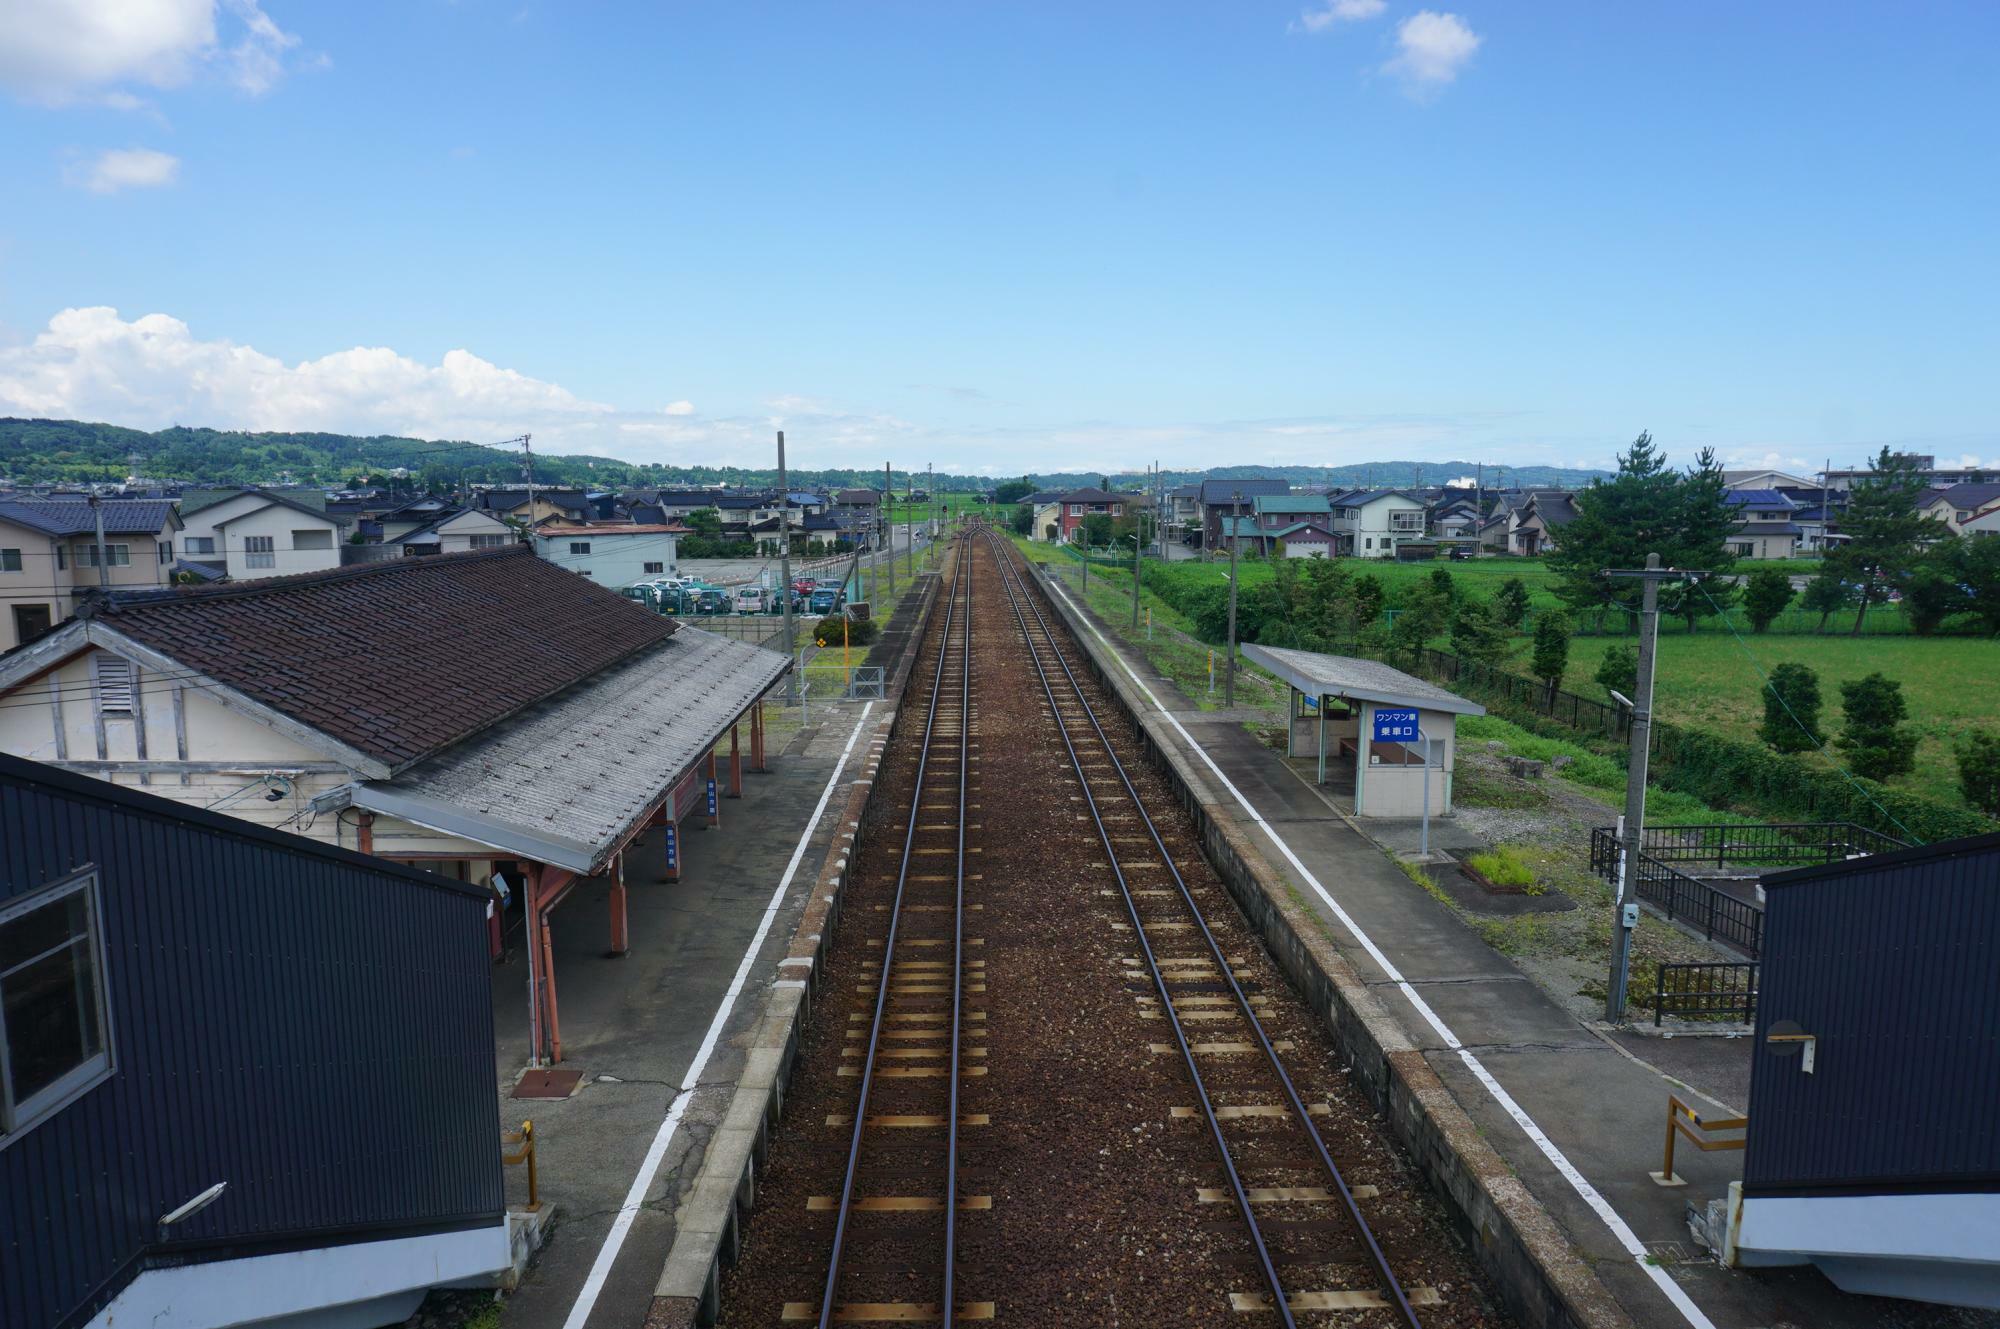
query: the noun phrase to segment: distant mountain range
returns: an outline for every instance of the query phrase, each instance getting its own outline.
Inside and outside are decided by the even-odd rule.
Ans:
[[[463,483],[517,483],[523,476],[520,452],[475,443],[309,432],[248,432],[178,427],[149,432],[107,424],[60,420],[0,418],[0,476],[21,483],[118,483],[132,476],[184,484],[299,484],[332,486],[402,468],[419,486],[442,489]],[[541,483],[597,488],[774,484],[776,470],[633,463],[590,455],[535,454],[535,478]],[[1343,466],[1242,466],[1164,472],[1169,486],[1207,478],[1282,477],[1295,485],[1315,487],[1416,486],[1475,476],[1480,469],[1472,462],[1387,461]],[[1542,466],[1488,467],[1484,479],[1491,486],[1570,487],[1606,472]],[[882,472],[870,469],[792,470],[792,483],[815,488],[879,486]],[[1144,480],[1142,473],[1032,473],[1024,477],[1040,488],[1079,487],[1108,479],[1117,486]],[[941,491],[988,490],[995,477],[938,473],[932,480]],[[909,482],[908,472],[896,473],[898,486]]]

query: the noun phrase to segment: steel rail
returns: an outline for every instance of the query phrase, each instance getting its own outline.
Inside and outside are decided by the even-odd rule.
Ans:
[[[818,1323],[820,1329],[831,1329],[837,1304],[835,1298],[874,1073],[893,969],[896,943],[924,792],[924,787],[959,596],[960,577],[971,562],[970,540],[961,546],[946,612],[928,704],[886,940],[864,1064]],[[964,851],[963,813],[967,772],[963,758],[970,697],[969,650],[962,664],[962,684],[966,689],[960,708],[961,756],[958,773],[961,811],[958,852],[961,907]],[[962,980],[955,967],[953,1002],[954,1011],[953,1064],[950,1069],[954,1110],[949,1140],[952,1153],[950,1164],[955,1189],[958,1034],[957,1021]],[[954,1190],[946,1195],[947,1239],[944,1260],[946,1289],[952,1287]],[[945,1326],[952,1324],[953,1308],[948,1291],[942,1307]],[[969,648],[971,607],[966,603],[966,643]],[[962,938],[962,919],[957,927]]]
[[[1207,1122],[1232,1193],[1248,1229],[1259,1265],[1272,1294],[1275,1307],[1287,1329],[1296,1329],[1296,1321],[1215,1110],[1179,1014],[1139,914],[1137,905],[1051,684],[1049,674],[1023,614],[1018,576],[998,541],[989,536],[989,547],[1000,567],[1004,587],[1065,748],[1132,921],[1132,927]],[[1062,662],[1051,637],[1049,650]]]
[[[976,560],[967,539],[962,573],[965,608],[961,660],[961,702],[959,715],[958,794],[953,921],[953,978],[947,1126],[947,1164],[945,1254],[941,1310],[944,1329],[952,1327],[955,1309],[955,1237],[958,1190],[957,1174],[962,1013],[963,1001],[966,828],[971,687],[973,576]]]
[[[996,547],[998,559],[1014,583],[1023,585],[1023,596],[1069,682],[1133,808],[1141,820],[1190,913],[1199,928],[1239,1008],[1282,1086],[1297,1121],[1302,1125],[1343,1203],[1343,1207],[1364,1243],[1370,1262],[1404,1323],[1412,1329],[1421,1329],[1421,1322],[1387,1260],[1337,1164],[1333,1160],[1302,1099],[1237,980],[1220,945],[1115,750],[1039,608],[1032,602],[1006,548]],[[1140,929],[1135,908],[1134,927]]]

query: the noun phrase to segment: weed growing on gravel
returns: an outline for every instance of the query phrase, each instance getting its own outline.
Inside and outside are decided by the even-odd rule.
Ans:
[[[1470,866],[1495,886],[1504,887],[1520,887],[1532,890],[1536,884],[1535,872],[1522,860],[1519,849],[1508,845],[1498,845],[1491,851],[1472,854],[1467,861]]]

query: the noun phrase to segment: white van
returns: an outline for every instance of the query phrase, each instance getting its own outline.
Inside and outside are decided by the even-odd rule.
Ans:
[[[737,590],[734,597],[735,609],[738,614],[745,615],[765,612],[768,607],[770,592],[764,588],[756,586],[744,586]]]

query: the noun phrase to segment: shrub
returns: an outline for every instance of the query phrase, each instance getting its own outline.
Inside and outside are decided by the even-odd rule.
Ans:
[[[1972,731],[1962,736],[1955,748],[1961,791],[1967,803],[1989,816],[2000,816],[2000,736],[1987,731]]]
[[[1532,674],[1545,683],[1551,695],[1556,690],[1567,668],[1572,625],[1568,616],[1560,611],[1552,611],[1538,617],[1533,638]]]
[[[1494,608],[1502,624],[1508,628],[1517,629],[1522,625],[1530,602],[1530,592],[1520,577],[1511,577],[1502,582],[1495,595]]]
[[[1794,596],[1789,575],[1781,569],[1767,566],[1751,573],[1744,595],[1744,608],[1754,632],[1762,634],[1790,603]]]
[[[862,646],[870,644],[879,638],[881,630],[879,622],[873,619],[849,619],[842,616],[828,616],[820,620],[814,631],[814,642],[821,647]]]
[[[1763,694],[1764,717],[1758,733],[1765,743],[1781,753],[1813,751],[1823,740],[1818,721],[1822,702],[1817,673],[1808,666],[1793,661],[1774,666]]]
[[[1899,683],[1876,671],[1863,678],[1841,684],[1844,727],[1838,742],[1856,773],[1871,779],[1881,780],[1913,770],[1917,736],[1902,724],[1908,713]]]
[[[1458,606],[1452,622],[1450,641],[1453,651],[1462,656],[1487,664],[1497,663],[1508,654],[1508,644],[1504,631],[1487,603],[1469,597]]]
[[[1613,644],[1606,648],[1600,664],[1593,677],[1607,692],[1618,691],[1631,698],[1637,687],[1637,651],[1630,645]]]

